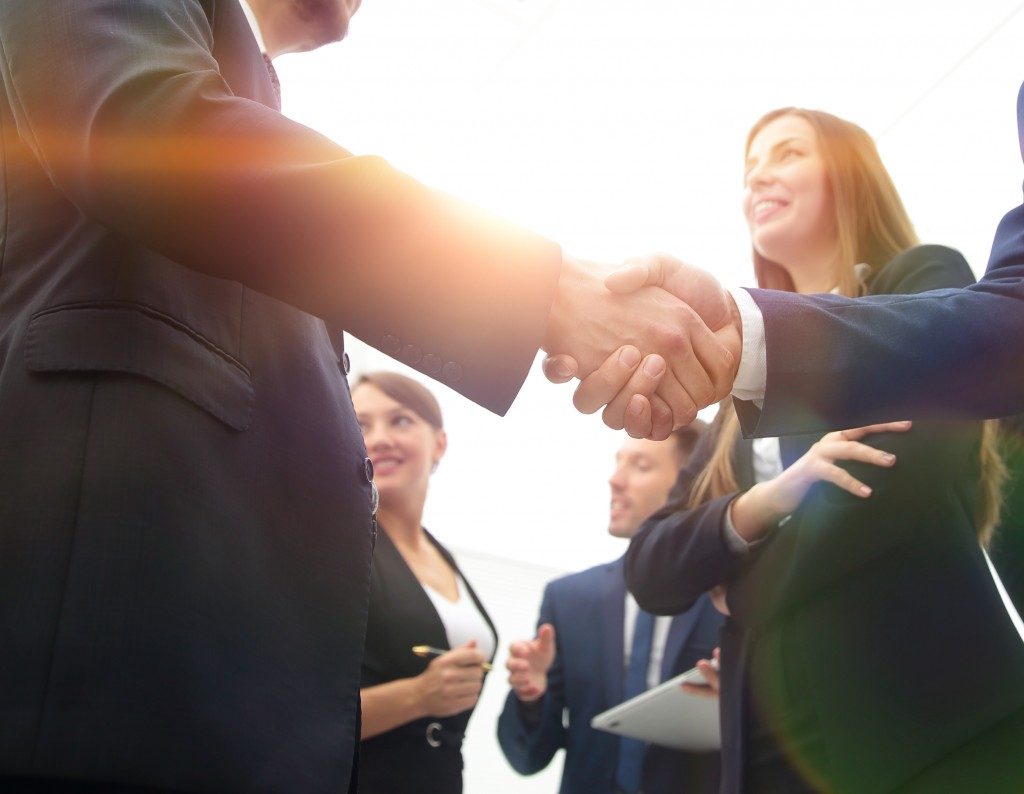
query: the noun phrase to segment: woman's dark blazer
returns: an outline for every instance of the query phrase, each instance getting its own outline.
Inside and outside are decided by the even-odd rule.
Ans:
[[[430,662],[411,653],[412,645],[449,649],[446,631],[431,600],[385,531],[380,529],[373,555],[369,611],[361,684],[363,688],[420,675]],[[450,717],[429,717],[417,719],[360,743],[358,794],[401,794],[406,791],[421,794],[458,794],[462,789],[462,764],[461,745],[466,727],[472,713],[472,709]],[[481,602],[459,569],[452,555],[428,532],[428,538],[465,583],[465,590],[480,611],[493,634],[497,649],[497,632]]]
[[[722,631],[723,792],[743,791],[750,708],[815,788],[836,791],[1019,791],[1024,781],[1020,753],[1024,740],[1024,645],[1006,614],[977,541],[973,515],[978,475],[979,426],[975,423],[916,424],[908,434],[875,434],[868,443],[898,456],[890,470],[853,463],[844,466],[874,490],[865,501],[825,483],[816,483],[793,516],[746,556],[735,554],[725,545],[720,528],[733,493],[685,510],[685,494],[709,457],[713,441],[709,438],[676,483],[678,499],[650,519],[635,537],[627,555],[627,583],[641,606],[658,614],[671,614],[688,608],[700,594],[717,583],[727,582],[730,617]],[[903,293],[962,285],[972,280],[965,261],[954,250],[924,245],[899,255],[868,282],[870,293]],[[819,742],[796,759],[800,734],[778,723],[779,716],[811,715]],[[790,465],[817,440],[818,435],[780,439],[784,466]],[[745,487],[752,479],[748,465],[736,467]],[[736,453],[749,459],[751,443],[740,440]]]

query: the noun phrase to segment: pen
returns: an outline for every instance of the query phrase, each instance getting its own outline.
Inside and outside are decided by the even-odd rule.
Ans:
[[[420,657],[428,658],[433,658],[444,654],[449,651],[425,645],[416,645],[411,648],[412,653]],[[485,672],[492,670],[492,664],[485,662],[481,666]]]

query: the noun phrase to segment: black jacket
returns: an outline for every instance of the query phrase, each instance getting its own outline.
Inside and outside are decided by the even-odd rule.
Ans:
[[[261,53],[237,0],[4,0],[0,13],[0,774],[191,790],[345,791],[358,738],[357,708],[371,556],[370,471],[334,346],[342,327],[493,409],[505,410],[535,357],[558,274],[558,248],[527,233],[486,220],[371,158],[358,157],[280,115]]]
[[[864,501],[828,484],[815,485],[793,517],[746,557],[732,553],[722,540],[722,520],[733,493],[688,510],[677,503],[653,517],[636,536],[627,555],[627,582],[643,607],[662,614],[684,609],[707,588],[726,581],[731,614],[722,633],[723,791],[741,792],[749,768],[751,712],[813,786],[835,791],[878,792],[919,785],[921,790],[956,790],[961,769],[985,791],[1010,791],[1022,781],[1018,752],[975,768],[978,749],[1012,745],[1024,736],[1024,647],[997,593],[976,537],[973,517],[978,471],[978,425],[917,423],[908,434],[873,435],[868,443],[897,454],[897,465],[889,470],[852,463],[848,468],[875,492]],[[872,291],[898,292],[912,282],[922,288],[955,285],[970,273],[956,253],[932,246],[914,249],[891,262],[869,283]],[[781,438],[784,466],[796,460],[818,436]],[[680,493],[708,461],[710,442],[680,480]]]
[[[420,675],[431,661],[411,654],[414,645],[429,645],[436,648],[449,649],[446,631],[431,600],[384,530],[380,531],[373,557],[369,614],[361,680],[362,688]],[[462,788],[462,764],[461,745],[473,709],[452,716],[422,718],[363,741],[360,750],[358,794],[401,794],[406,791],[427,794],[457,794]],[[494,638],[496,653],[498,641],[496,629],[472,587],[462,575],[453,557],[429,532],[430,540],[465,584],[467,593],[486,621]]]

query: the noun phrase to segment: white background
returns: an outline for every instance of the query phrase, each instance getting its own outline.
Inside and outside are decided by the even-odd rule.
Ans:
[[[960,248],[978,273],[983,272],[995,226],[1004,212],[1020,203],[1022,171],[1014,105],[1024,72],[1024,5],[1016,0],[641,0],[364,0],[345,43],[312,53],[278,59],[286,112],[356,152],[378,154],[429,184],[462,196],[552,237],[571,253],[613,264],[629,255],[664,249],[713,271],[728,284],[751,284],[748,242],[739,210],[743,143],[749,126],[766,111],[786,104],[822,108],[859,123],[874,136],[923,240]],[[578,569],[616,557],[625,547],[605,535],[612,454],[622,438],[570,409],[571,386],[550,387],[536,368],[506,419],[496,418],[438,384],[431,384],[445,411],[451,446],[432,484],[425,522],[457,554],[498,620],[503,643],[531,630],[543,581],[559,571]],[[495,715],[506,690],[499,670],[488,682],[467,742],[467,794],[557,790],[558,768],[524,781],[505,766],[493,738]],[[354,370],[401,366],[350,339]]]

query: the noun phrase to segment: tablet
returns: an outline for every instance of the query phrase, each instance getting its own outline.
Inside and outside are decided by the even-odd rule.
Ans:
[[[721,747],[718,698],[706,698],[685,693],[681,687],[684,682],[704,684],[704,676],[696,667],[640,694],[594,717],[590,722],[593,728],[631,737],[662,746],[694,752],[714,751]]]

